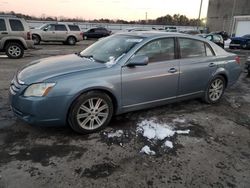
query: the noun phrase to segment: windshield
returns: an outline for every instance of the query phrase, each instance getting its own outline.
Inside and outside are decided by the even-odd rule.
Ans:
[[[125,54],[137,44],[143,40],[143,38],[138,36],[118,35],[112,35],[114,36],[107,37],[95,43],[84,50],[80,53],[80,56],[84,57],[91,58],[96,61],[100,62],[105,63],[110,61],[110,59],[115,60],[121,56],[121,55]]]
[[[40,29],[41,30],[42,30],[48,26],[48,24],[44,24],[38,28]]]
[[[244,38],[250,38],[250,35],[243,35],[245,36],[241,36]]]

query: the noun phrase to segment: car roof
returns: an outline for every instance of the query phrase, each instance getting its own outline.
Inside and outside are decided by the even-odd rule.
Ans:
[[[166,37],[181,37],[190,38],[206,41],[208,40],[203,40],[203,38],[200,38],[202,37],[187,34],[175,32],[156,31],[152,30],[154,31],[143,31],[127,32],[118,33],[115,35],[122,35],[131,36],[135,36],[135,37],[137,36],[145,38],[149,38]]]

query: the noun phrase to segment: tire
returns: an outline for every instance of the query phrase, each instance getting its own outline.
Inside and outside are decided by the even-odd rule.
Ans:
[[[84,36],[83,39],[86,40],[89,38],[86,36]]]
[[[22,45],[18,43],[14,42],[10,42],[12,43],[8,43],[6,46],[5,51],[6,49],[6,54],[9,58],[14,59],[18,59],[23,57],[24,53],[24,49]]]
[[[70,37],[67,38],[67,44],[71,45],[75,45],[76,44],[76,40],[75,37],[70,36]]]
[[[34,34],[33,36],[32,34],[32,40],[34,41],[34,45],[39,45],[41,41],[41,39],[39,35]]]
[[[210,104],[214,104],[219,102],[221,99],[224,93],[225,88],[226,84],[224,77],[219,75],[212,79],[209,84],[207,88],[203,99],[206,103]]]
[[[111,99],[107,94],[100,92],[95,91],[91,91],[83,94],[79,97],[77,99],[72,105],[70,109],[68,117],[68,121],[72,129],[77,132],[83,134],[96,132],[102,129],[107,126],[111,119],[113,114],[113,104]]]
[[[247,49],[247,44],[242,44],[241,47],[241,49]]]

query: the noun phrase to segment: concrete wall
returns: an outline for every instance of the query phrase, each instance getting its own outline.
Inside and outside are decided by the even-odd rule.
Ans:
[[[226,31],[231,34],[233,25],[233,17],[235,16],[250,15],[250,0],[209,0],[209,4],[207,16],[207,27],[208,25],[210,31],[222,31],[222,30]]]

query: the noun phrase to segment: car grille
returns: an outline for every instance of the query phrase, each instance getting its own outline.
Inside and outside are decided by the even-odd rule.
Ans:
[[[22,85],[22,84],[19,83],[16,76],[15,76],[11,82],[10,89],[10,91],[12,95],[16,95],[16,94],[20,89]]]

